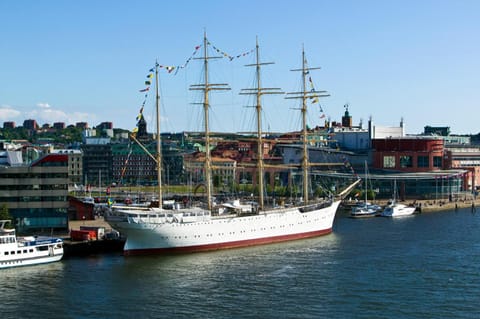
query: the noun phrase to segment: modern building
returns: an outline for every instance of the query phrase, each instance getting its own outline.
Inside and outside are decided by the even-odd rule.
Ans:
[[[112,182],[112,153],[110,139],[106,138],[86,138],[87,144],[81,145],[81,150],[83,154],[83,185],[98,186],[110,185]]]
[[[468,171],[468,175],[464,185],[465,189],[472,191],[477,191],[480,187],[480,148],[471,146],[469,147],[467,146],[459,147],[451,147],[447,148],[445,155],[445,161],[447,166],[452,168],[459,169],[464,169]]]
[[[445,159],[445,154],[444,140],[437,136],[408,136],[408,137],[376,139],[372,140],[373,163],[370,178],[377,189],[379,197],[385,198],[393,195],[395,184],[397,188],[396,192],[400,199],[414,198],[435,199],[453,199],[466,191],[467,170],[461,169],[453,169]]]
[[[74,187],[83,184],[83,155],[80,150],[66,149],[55,149],[57,150],[52,150],[51,154],[66,154],[68,157],[68,166],[69,188],[76,188]]]
[[[21,232],[27,233],[33,231],[56,229],[60,229],[64,230],[68,229],[68,203],[67,199],[68,193],[68,156],[65,154],[48,154],[29,165],[15,166],[0,166],[0,204],[6,204],[17,228]]]
[[[424,172],[443,169],[444,167],[443,159],[444,151],[444,144],[443,139],[435,137],[430,137],[417,136],[413,137],[372,139],[373,157],[373,168],[380,169],[394,170],[400,172]]]

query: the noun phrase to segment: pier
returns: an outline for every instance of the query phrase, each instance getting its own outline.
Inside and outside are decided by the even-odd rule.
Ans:
[[[122,253],[125,242],[125,238],[108,238],[108,235],[112,230],[109,224],[104,221],[103,217],[100,217],[93,220],[73,220],[69,221],[69,230],[77,231],[84,227],[96,227],[105,229],[106,238],[98,238],[87,240],[72,240],[71,235],[66,233],[62,238],[64,242],[64,258],[109,253]]]

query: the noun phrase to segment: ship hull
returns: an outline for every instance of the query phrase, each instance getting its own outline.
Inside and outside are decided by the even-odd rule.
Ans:
[[[208,220],[196,222],[186,222],[156,223],[146,222],[139,219],[131,220],[109,221],[110,225],[127,237],[124,249],[125,255],[165,254],[174,253],[189,253],[267,244],[320,236],[331,233],[334,219],[340,202],[337,201],[328,206],[303,212],[298,208],[286,208],[270,211],[256,215],[237,217],[213,217]]]

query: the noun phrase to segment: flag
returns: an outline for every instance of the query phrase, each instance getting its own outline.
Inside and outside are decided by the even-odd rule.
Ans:
[[[325,114],[322,114],[320,117],[321,119],[324,118],[325,118]]]
[[[147,75],[147,78],[152,78],[153,76],[153,74],[151,73]]]
[[[151,82],[149,81],[145,81],[145,85],[151,85]]]
[[[149,91],[149,87],[144,88],[146,89],[140,90],[138,91],[140,92],[145,92]]]

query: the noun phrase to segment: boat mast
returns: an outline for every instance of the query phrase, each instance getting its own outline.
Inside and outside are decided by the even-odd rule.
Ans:
[[[156,136],[157,142],[156,148],[157,150],[156,154],[157,172],[158,193],[159,207],[161,209],[163,205],[162,190],[162,182],[161,184],[162,176],[162,167],[161,144],[160,120],[160,106],[159,108],[160,100],[159,90],[158,69],[159,65],[156,60],[155,67],[155,76],[156,96],[155,100],[156,110],[156,128],[157,132]]]
[[[215,58],[222,58],[221,56],[217,57],[209,57],[208,54],[207,45],[209,44],[206,36],[206,32],[204,32],[204,39],[203,43],[204,51],[204,56],[196,59],[202,59],[204,63],[204,84],[192,85],[189,90],[202,90],[204,94],[203,99],[204,119],[205,149],[205,163],[204,167],[205,171],[205,178],[207,194],[207,201],[208,209],[212,209],[212,190],[211,171],[212,167],[211,163],[210,144],[209,115],[209,92],[212,90],[231,90],[227,86],[227,84],[213,84],[209,83],[208,70],[208,60]]]
[[[160,109],[159,80],[158,71],[159,65],[157,61],[155,63],[155,88],[156,94],[155,101],[156,123],[156,154],[154,155],[136,138],[135,134],[131,134],[130,136],[142,149],[148,156],[154,160],[157,166],[157,176],[158,190],[159,208],[162,208],[163,199],[162,198],[162,185],[161,181],[162,177],[161,171],[162,171],[161,141],[160,122]]]
[[[302,99],[302,107],[300,108],[302,115],[302,144],[303,156],[302,160],[303,184],[303,193],[304,203],[307,204],[309,199],[308,196],[308,175],[309,165],[307,139],[307,127],[306,123],[307,105],[307,99],[314,98],[330,96],[329,94],[325,94],[327,91],[317,91],[313,90],[307,91],[306,84],[306,75],[312,70],[320,69],[319,67],[309,68],[307,66],[304,49],[302,47],[302,68],[298,69],[290,70],[293,71],[302,71],[302,91],[298,92],[286,93],[292,96],[286,96],[287,99],[292,98],[298,99]]]
[[[274,64],[271,62],[260,62],[259,51],[258,36],[256,42],[256,63],[254,64],[244,65],[247,66],[256,66],[256,77],[257,87],[250,89],[243,89],[240,94],[245,95],[256,95],[256,103],[257,133],[257,166],[258,174],[259,196],[259,204],[260,210],[264,210],[264,195],[263,191],[264,187],[264,171],[263,144],[262,121],[261,117],[262,113],[261,96],[264,94],[283,94],[279,88],[262,88],[261,83],[260,70],[262,65]]]

